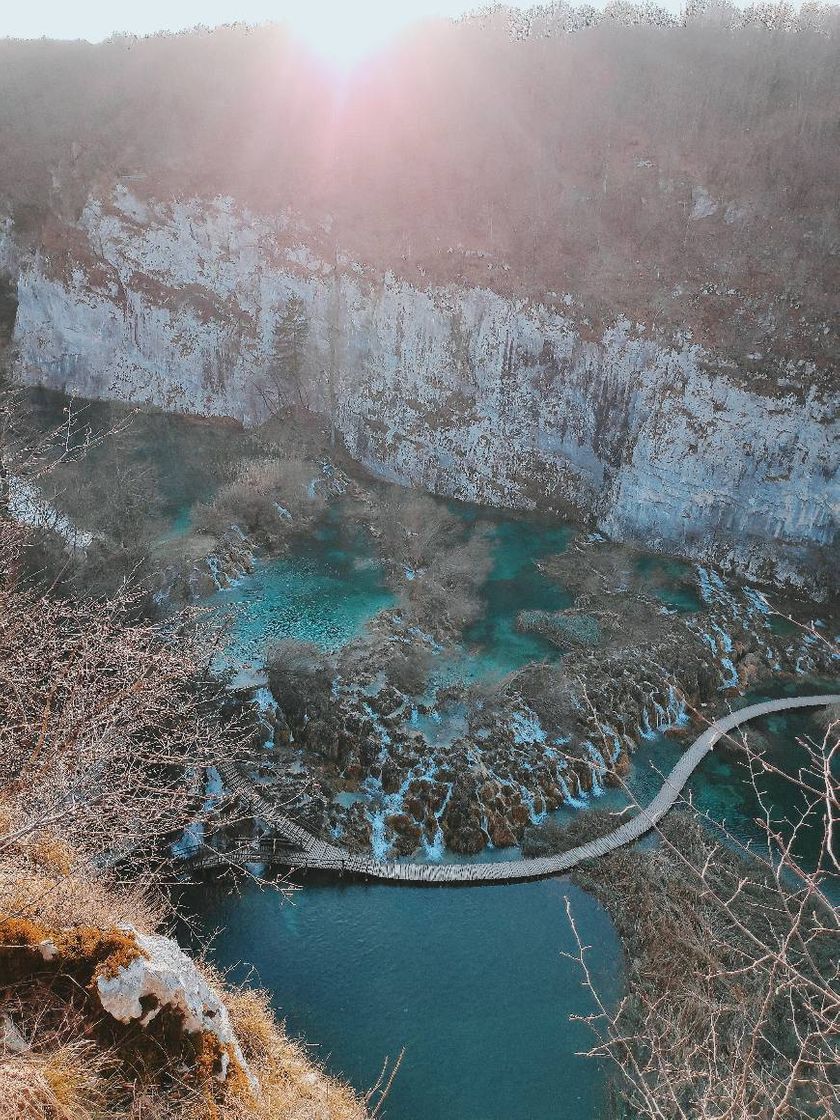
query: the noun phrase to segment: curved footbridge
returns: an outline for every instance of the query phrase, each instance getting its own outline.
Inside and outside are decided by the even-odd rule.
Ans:
[[[720,738],[744,722],[772,713],[800,708],[840,704],[840,694],[765,701],[742,709],[713,722],[681,756],[653,800],[633,817],[603,837],[557,855],[492,863],[484,862],[470,864],[381,861],[323,842],[284,815],[280,815],[248,777],[231,762],[219,768],[229,789],[247,802],[254,813],[272,826],[278,840],[222,853],[209,852],[191,861],[195,868],[223,866],[237,860],[312,869],[366,879],[414,885],[486,884],[532,880],[560,874],[589,859],[604,855],[643,837],[672,808],[697,766]]]

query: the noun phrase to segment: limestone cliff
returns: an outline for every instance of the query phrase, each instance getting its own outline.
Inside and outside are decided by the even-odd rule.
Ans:
[[[619,313],[606,329],[592,327],[571,294],[547,293],[543,302],[505,297],[486,287],[420,285],[370,271],[334,251],[326,228],[304,228],[287,217],[256,217],[225,198],[162,203],[140,199],[122,186],[110,198],[89,200],[78,223],[54,222],[34,250],[18,251],[10,225],[0,228],[0,261],[18,277],[16,335],[19,379],[91,397],[119,398],[197,414],[232,416],[255,425],[277,404],[303,405],[330,417],[354,458],[384,477],[446,495],[502,506],[574,512],[614,536],[740,569],[752,576],[827,587],[838,505],[837,396],[808,377],[806,363],[789,361],[786,377],[760,378],[761,355],[750,355],[753,376],[684,335],[665,339],[648,324],[629,321]],[[300,299],[307,326],[297,369],[291,372],[277,337],[291,296]]]

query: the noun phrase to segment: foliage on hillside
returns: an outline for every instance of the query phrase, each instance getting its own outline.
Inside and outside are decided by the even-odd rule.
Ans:
[[[163,628],[132,621],[131,598],[124,593],[113,599],[73,599],[34,587],[25,577],[26,530],[0,514],[0,1114],[7,1120],[104,1120],[115,1117],[155,1120],[211,1120],[222,1116],[258,1120],[361,1120],[365,1108],[350,1090],[325,1077],[275,1023],[264,993],[231,990],[204,965],[199,972],[166,938],[153,940],[184,965],[183,995],[175,988],[171,1007],[144,996],[141,1017],[119,1018],[102,995],[104,982],[117,985],[148,957],[149,936],[169,915],[158,883],[169,841],[202,816],[204,769],[223,754],[243,750],[238,725],[222,720],[215,690],[206,673],[207,650],[187,618]],[[202,984],[233,1033],[225,1043],[212,1029],[196,1030],[181,1009],[191,985]]]
[[[791,781],[790,804],[774,808],[762,797],[767,844],[746,848],[724,828],[709,830],[692,810],[670,814],[660,826],[655,848],[627,848],[578,866],[573,878],[604,903],[622,939],[627,973],[626,993],[616,1009],[601,1002],[588,971],[588,948],[578,941],[579,963],[596,1005],[587,1020],[597,1040],[591,1054],[611,1060],[620,1071],[615,1086],[636,1117],[663,1120],[764,1120],[802,1120],[836,1114],[840,1099],[840,1054],[837,1027],[840,1010],[840,909],[836,904],[837,855],[833,831],[840,802],[831,773],[840,745],[836,718],[824,733],[802,743],[803,766]],[[550,823],[530,830],[522,849],[533,856],[562,851],[613,829],[616,819],[598,812],[583,815],[566,829]],[[757,790],[775,769],[773,759],[743,740]],[[808,833],[820,854],[805,862],[795,848]]]
[[[458,23],[431,22],[413,30],[342,82],[280,27],[233,27],[139,40],[121,37],[106,43],[0,42],[0,190],[22,231],[28,226],[56,264],[63,252],[61,236],[51,242],[50,221],[76,219],[86,198],[121,179],[140,195],[226,194],[255,209],[299,214],[321,249],[403,274],[416,283],[468,282],[560,303],[569,292],[595,329],[619,310],[653,330],[690,328],[695,339],[744,357],[772,349],[819,362],[831,356],[831,294],[838,288],[836,183],[840,174],[837,124],[836,9],[807,6],[802,15],[765,7],[737,20],[726,5],[693,5],[683,26],[664,26],[656,10],[615,4],[595,27],[588,8],[570,24],[569,7],[556,4],[524,14],[511,32],[509,11]]]

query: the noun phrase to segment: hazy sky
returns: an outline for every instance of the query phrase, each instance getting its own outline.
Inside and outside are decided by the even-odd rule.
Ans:
[[[116,30],[144,34],[164,29],[177,30],[198,24],[213,25],[242,21],[288,20],[297,25],[304,34],[317,41],[321,36],[330,37],[329,24],[335,29],[331,34],[380,39],[415,19],[430,15],[457,15],[481,5],[485,0],[141,0],[116,3],[111,0],[4,0],[0,5],[0,36],[103,39]],[[679,11],[680,0],[659,0],[661,6]],[[530,7],[535,0],[517,3],[512,0],[513,6]]]

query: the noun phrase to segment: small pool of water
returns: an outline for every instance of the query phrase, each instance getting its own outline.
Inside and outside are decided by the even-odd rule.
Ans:
[[[458,702],[448,704],[428,714],[419,714],[413,712],[408,725],[413,730],[419,731],[432,747],[448,746],[468,732],[468,712],[466,704]]]
[[[254,572],[214,596],[210,604],[231,616],[231,629],[225,651],[228,662],[260,666],[272,644],[288,637],[312,642],[326,650],[335,650],[356,636],[376,613],[395,604],[394,596],[385,585],[383,571],[373,555],[366,533],[342,521],[336,512],[312,536],[295,538],[287,555],[258,565]]]
[[[696,586],[696,577],[693,569],[688,563],[674,558],[648,553],[640,553],[635,560],[634,566],[636,574],[642,577],[648,590],[667,607],[680,614],[700,611],[705,608]]]
[[[766,849],[765,833],[756,821],[764,819],[765,806],[782,833],[789,834],[789,822],[797,819],[805,807],[805,794],[788,779],[796,779],[801,767],[807,766],[807,751],[797,740],[808,739],[821,743],[824,732],[815,718],[818,709],[812,708],[777,713],[750,722],[744,728],[760,735],[765,745],[768,761],[782,773],[761,773],[758,785],[764,796],[760,800],[751,782],[747,761],[741,749],[733,743],[721,742],[698,768],[688,786],[698,808],[718,821],[726,821],[730,831],[741,843],[753,843],[759,852]],[[795,681],[774,682],[738,697],[737,708],[785,696],[838,692],[838,683],[816,678],[803,677]],[[822,832],[822,817],[814,813],[809,818],[809,827],[799,833],[793,845],[793,854],[807,868],[814,868]],[[840,783],[840,760],[836,760],[833,779]],[[840,883],[834,883],[833,893],[840,901]]]
[[[484,615],[465,632],[464,639],[469,652],[460,667],[466,679],[475,680],[485,677],[500,677],[531,662],[560,656],[557,647],[537,634],[520,632],[516,627],[517,616],[524,610],[556,611],[570,606],[573,598],[559,584],[543,575],[536,563],[541,559],[564,551],[578,530],[539,518],[503,517],[498,515],[492,519],[493,566],[482,590]]]
[[[186,890],[182,901],[198,915],[205,931],[223,927],[213,944],[213,958],[237,978],[260,982],[272,992],[274,1005],[291,1034],[303,1037],[330,1069],[362,1091],[375,1082],[385,1056],[395,1057],[404,1046],[405,1057],[384,1111],[389,1120],[598,1120],[605,1107],[605,1072],[595,1061],[575,1055],[592,1043],[586,1027],[568,1018],[592,1010],[575,965],[560,954],[575,949],[563,902],[568,896],[584,942],[597,947],[592,962],[597,983],[610,1001],[618,995],[620,950],[613,927],[600,905],[575,887],[560,881],[484,888],[418,889],[370,885],[343,886],[309,881],[287,902],[271,891],[246,888],[240,896],[227,895],[211,884]]]
[[[168,521],[166,530],[161,537],[161,543],[173,542],[179,540],[189,532],[192,525],[192,509],[189,505],[178,509],[172,514]]]

